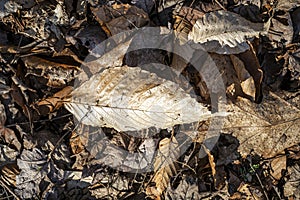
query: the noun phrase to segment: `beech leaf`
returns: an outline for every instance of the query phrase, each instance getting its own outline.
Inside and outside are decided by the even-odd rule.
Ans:
[[[94,75],[71,93],[72,97],[66,101],[65,106],[76,118],[84,124],[94,126],[115,128],[118,131],[135,131],[145,129],[152,127],[160,128],[164,129],[179,124],[190,123],[209,118],[211,114],[206,107],[199,103],[194,99],[175,83],[171,81],[163,79],[154,74],[137,67],[132,68],[127,66],[119,67],[106,69],[102,72]]]
[[[249,49],[247,42],[246,44],[247,39],[252,38],[256,36],[267,31],[269,26],[269,22],[265,23],[253,23],[247,20],[239,15],[228,11],[221,10],[212,12],[205,14],[202,18],[198,19],[192,28],[188,35],[188,39],[198,43],[202,44],[207,51],[222,54],[237,54],[245,51]]]

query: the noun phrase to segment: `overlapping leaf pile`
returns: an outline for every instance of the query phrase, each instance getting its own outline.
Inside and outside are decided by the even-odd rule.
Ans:
[[[0,196],[9,199],[146,199],[241,199],[245,198],[268,199],[300,199],[299,189],[300,115],[299,99],[300,79],[300,37],[299,33],[300,5],[299,0],[249,1],[207,0],[187,1],[182,0],[98,1],[91,0],[51,1],[17,1],[3,0],[0,4],[0,126]],[[212,103],[210,85],[196,68],[178,55],[171,53],[176,48],[171,45],[165,50],[154,50],[150,48],[131,51],[136,45],[135,31],[144,27],[157,27],[160,37],[152,36],[156,44],[171,44],[175,39],[181,45],[190,45],[193,50],[190,59],[200,59],[199,52],[205,49],[210,58],[219,71],[226,92],[227,102],[222,109]],[[217,116],[224,118],[224,125],[221,130],[210,117]],[[166,67],[175,71],[169,80],[161,71]],[[169,37],[171,28],[175,33],[175,37]],[[113,37],[126,32],[122,37]],[[224,109],[227,114],[217,112]],[[202,63],[202,59],[192,63]]]

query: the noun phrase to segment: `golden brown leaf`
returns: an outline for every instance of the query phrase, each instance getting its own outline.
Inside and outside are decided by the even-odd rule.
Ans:
[[[73,88],[74,87],[68,86],[56,93],[52,96],[42,100],[36,103],[37,108],[39,111],[41,115],[46,115],[57,110],[61,107],[62,107],[64,103],[63,99],[67,98],[70,93],[72,92]]]
[[[154,176],[152,180],[155,184],[155,186],[148,186],[146,189],[146,194],[152,198],[155,199],[160,199],[161,194],[164,192],[168,185],[171,177],[176,173],[177,169],[176,160],[178,159],[179,155],[179,146],[177,141],[175,137],[170,138],[164,138],[164,139],[160,141],[159,146],[158,154],[157,155],[154,162]]]

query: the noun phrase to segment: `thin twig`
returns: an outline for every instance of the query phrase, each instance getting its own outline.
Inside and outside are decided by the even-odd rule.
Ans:
[[[1,186],[2,186],[12,194],[10,195],[13,195],[15,199],[20,200],[20,198],[8,187],[10,186],[7,186],[0,178],[0,182]]]
[[[52,155],[57,148],[62,142],[65,137],[69,134],[69,131],[68,131],[59,139],[54,147],[48,155],[47,163],[50,159],[51,159]],[[90,111],[86,113],[76,125],[72,131],[73,132],[77,129],[79,125],[85,117],[89,114],[91,110]]]
[[[214,0],[222,9],[226,11],[227,10],[218,0]]]
[[[250,165],[251,170],[253,170],[259,182],[264,194],[266,198],[266,200],[269,200],[268,195],[265,189],[264,185],[263,185],[261,180],[255,169],[254,169],[252,165],[252,161],[250,160],[249,159]]]

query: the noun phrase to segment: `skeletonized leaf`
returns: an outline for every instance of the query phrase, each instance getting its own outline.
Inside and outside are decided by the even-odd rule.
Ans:
[[[106,69],[101,73],[96,74],[72,92],[72,98],[64,106],[79,120],[86,125],[110,127],[114,128],[119,131],[133,131],[145,129],[150,127],[163,128],[171,127],[177,124],[189,123],[210,118],[210,112],[201,104],[191,97],[182,89],[176,83],[160,78],[155,74],[141,69],[137,67],[132,68],[127,66],[119,67]]]
[[[197,20],[188,36],[188,39],[198,43],[202,44],[205,49],[210,52],[215,52],[221,54],[237,54],[245,51],[250,48],[246,42],[247,38],[252,38],[266,31],[269,27],[269,23],[264,24],[262,23],[253,23],[249,21],[237,14],[228,11],[220,10],[221,11],[211,12],[206,14],[201,18]]]
[[[154,172],[155,172],[154,176],[152,180],[155,184],[155,187],[148,187],[146,190],[147,195],[148,195],[155,198],[155,199],[159,199],[161,195],[168,186],[171,176],[172,176],[176,173],[177,169],[176,165],[176,161],[179,156],[179,146],[177,141],[175,137],[170,138],[165,138],[159,142],[159,150],[154,162]]]

